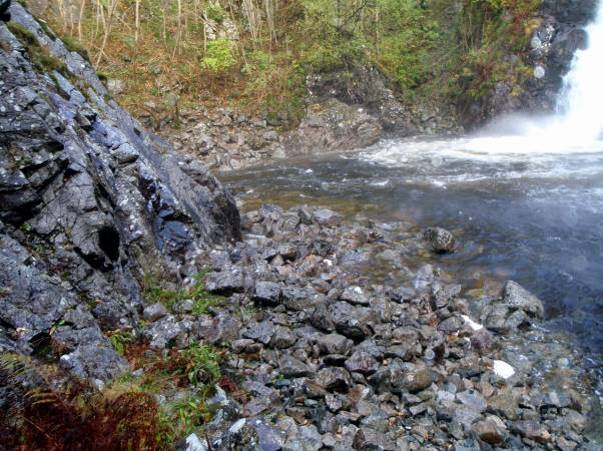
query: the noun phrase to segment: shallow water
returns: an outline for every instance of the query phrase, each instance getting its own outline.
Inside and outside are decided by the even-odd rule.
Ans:
[[[460,278],[468,289],[479,286],[485,278],[513,279],[539,295],[547,307],[548,327],[572,332],[600,375],[603,352],[603,146],[596,145],[585,152],[577,149],[565,154],[556,149],[553,153],[520,148],[521,139],[498,138],[496,152],[491,152],[481,137],[447,141],[386,141],[362,152],[336,155],[310,160],[289,161],[270,166],[227,174],[222,178],[233,190],[244,193],[249,209],[261,202],[279,203],[285,207],[302,203],[327,205],[351,217],[360,214],[383,221],[404,221],[418,227],[441,226],[456,232],[463,247],[452,255],[434,258],[439,266]]]

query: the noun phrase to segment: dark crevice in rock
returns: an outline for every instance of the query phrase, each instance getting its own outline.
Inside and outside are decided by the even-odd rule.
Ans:
[[[107,256],[110,260],[114,262],[118,260],[119,256],[120,242],[120,235],[114,228],[110,227],[103,227],[98,233],[98,243],[100,248]]]

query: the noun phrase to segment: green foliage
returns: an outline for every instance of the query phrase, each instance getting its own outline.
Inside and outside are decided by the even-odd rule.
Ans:
[[[110,342],[115,351],[121,355],[124,355],[127,346],[135,342],[136,340],[135,332],[130,330],[116,330],[108,333],[107,335]]]
[[[176,288],[171,284],[164,280],[156,273],[151,271],[146,273],[142,281],[143,297],[148,304],[160,303],[164,304],[170,311],[179,302],[190,298],[193,302],[193,307],[192,314],[198,316],[207,313],[210,308],[217,305],[224,300],[222,297],[213,295],[206,290],[204,280],[206,272],[201,272],[194,277],[195,281],[191,286],[184,288]]]
[[[159,449],[170,449],[179,437],[187,436],[202,424],[209,420],[210,414],[205,404],[205,397],[198,395],[192,395],[174,402],[162,408],[159,414],[159,432],[157,436],[157,441],[159,445]]]
[[[220,378],[220,357],[216,350],[209,346],[194,343],[180,351],[181,357],[182,365],[178,370],[184,373],[191,384],[195,385],[204,384],[213,384]]]
[[[208,42],[206,54],[201,61],[201,66],[206,69],[215,74],[227,71],[235,65],[236,61],[233,54],[232,43],[227,39],[221,38]]]

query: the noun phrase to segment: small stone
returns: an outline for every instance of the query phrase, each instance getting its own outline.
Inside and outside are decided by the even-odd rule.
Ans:
[[[321,386],[329,391],[346,392],[352,384],[351,378],[348,372],[342,368],[336,367],[328,367],[320,370],[316,375],[315,381]]]
[[[279,365],[279,370],[281,374],[287,378],[293,378],[307,376],[312,373],[311,369],[306,364],[299,360],[291,356],[286,355],[280,358]]]
[[[143,316],[144,320],[152,322],[164,317],[168,314],[168,312],[164,305],[160,303],[156,303],[151,305],[144,308],[143,312]]]
[[[271,346],[278,349],[283,349],[288,348],[294,345],[297,340],[297,336],[289,329],[284,327],[277,327],[273,336],[270,342]]]
[[[460,402],[468,407],[480,412],[486,411],[487,406],[487,402],[481,394],[475,390],[467,390],[456,394],[456,399]]]
[[[333,333],[325,335],[321,335],[316,339],[316,343],[321,353],[326,354],[336,354],[345,355],[349,352],[353,345],[353,341],[340,334]]]
[[[411,393],[416,393],[429,387],[432,383],[431,369],[424,367],[410,367],[400,375],[397,372],[393,374],[391,382],[393,387],[398,389],[398,391],[407,391]]]
[[[450,232],[445,229],[439,227],[435,227],[426,229],[424,233],[424,237],[429,243],[431,247],[435,252],[440,253],[449,253],[454,251],[456,241],[454,236]]]
[[[396,444],[392,441],[384,434],[375,430],[370,428],[362,427],[358,431],[354,437],[353,448],[359,450],[396,450]]]
[[[551,440],[551,435],[548,431],[543,425],[536,421],[528,420],[522,420],[514,423],[514,426],[517,431],[526,438],[542,444],[545,444]]]
[[[277,283],[266,281],[261,281],[256,283],[253,299],[256,301],[263,302],[271,304],[276,304],[280,301],[281,293],[281,286]]]
[[[504,435],[498,425],[494,421],[488,420],[483,421],[479,421],[472,426],[472,430],[481,440],[491,445],[496,445],[502,443],[504,440]]]
[[[367,353],[363,351],[355,351],[349,359],[345,361],[345,367],[351,372],[355,372],[360,373],[366,376],[372,374],[376,371],[379,366],[377,360]]]
[[[345,289],[340,297],[341,300],[348,302],[352,304],[365,305],[369,305],[370,301],[364,292],[363,289],[358,286],[352,286],[354,287],[349,287]]]

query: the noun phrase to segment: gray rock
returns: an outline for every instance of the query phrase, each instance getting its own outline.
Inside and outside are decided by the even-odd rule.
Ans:
[[[289,348],[295,344],[297,340],[297,337],[290,329],[283,327],[278,326],[275,330],[274,334],[271,339],[270,344],[273,348],[282,349]]]
[[[345,367],[351,372],[355,372],[360,373],[364,375],[369,375],[374,373],[378,369],[379,365],[376,359],[369,354],[363,351],[355,351],[350,358],[345,361]]]
[[[325,208],[321,208],[314,211],[312,216],[314,221],[323,226],[336,226],[340,224],[342,219],[341,215],[340,215],[333,211]]]
[[[512,309],[518,309],[527,313],[529,315],[541,319],[544,314],[544,309],[541,301],[535,296],[516,282],[508,281],[503,288],[503,295],[501,303],[506,306]]]
[[[286,134],[283,138],[283,143],[287,156],[339,150],[347,150],[369,146],[377,141],[381,135],[382,127],[376,119],[355,106],[347,105],[335,99],[330,99],[308,108],[306,116],[296,130]]]
[[[343,292],[340,297],[341,300],[348,302],[352,304],[361,305],[369,305],[370,301],[362,288],[358,286],[352,286],[346,288]]]
[[[487,403],[484,397],[480,393],[475,390],[468,390],[456,394],[456,399],[462,404],[466,406],[479,412],[485,411],[487,407]]]
[[[156,303],[146,307],[143,311],[143,318],[147,321],[153,322],[161,318],[162,318],[168,314],[168,312],[164,305],[160,303]]]
[[[272,304],[276,304],[280,301],[281,291],[281,286],[277,283],[265,281],[261,281],[256,283],[254,295],[254,300],[268,303]]]
[[[454,238],[453,234],[445,229],[438,227],[429,228],[424,231],[424,237],[430,245],[433,250],[438,253],[449,253],[454,251],[456,243],[455,236]]]
[[[322,354],[334,354],[347,355],[353,345],[353,341],[341,335],[334,333],[326,335],[321,334],[316,337],[316,342]]]
[[[208,291],[215,294],[228,295],[245,291],[251,285],[244,270],[238,267],[229,267],[220,272],[208,275],[205,280],[205,286]]]
[[[430,369],[425,367],[420,367],[410,364],[405,364],[405,366],[401,368],[396,368],[391,371],[390,376],[391,384],[394,390],[401,392],[407,391],[411,393],[416,393],[429,387],[432,383],[432,374]]]
[[[250,324],[242,333],[243,337],[255,340],[267,346],[275,332],[274,325],[269,321],[261,321],[263,322]]]
[[[286,355],[280,358],[279,365],[279,370],[282,375],[288,378],[300,377],[309,376],[312,372],[310,367],[301,361],[291,356]]]
[[[168,347],[173,344],[180,334],[184,332],[180,324],[175,317],[171,315],[167,315],[161,319],[147,326],[142,333],[144,338],[148,340],[152,348],[162,349]]]
[[[383,433],[370,428],[361,427],[354,437],[353,448],[360,450],[397,450],[396,444]]]
[[[523,436],[528,439],[533,440],[538,443],[545,444],[551,441],[552,436],[551,435],[545,426],[536,421],[528,420],[521,420],[514,423],[514,428]]]

